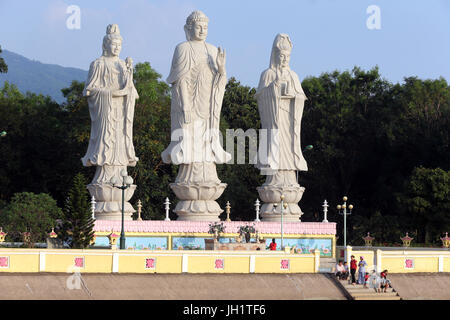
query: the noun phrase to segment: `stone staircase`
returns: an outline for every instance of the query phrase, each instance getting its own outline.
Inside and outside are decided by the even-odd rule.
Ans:
[[[356,284],[355,286],[351,284],[344,280],[337,280],[340,284],[343,289],[351,296],[353,300],[401,300],[401,298],[397,292],[392,288],[388,288],[386,293],[382,292],[378,293],[372,288],[365,288],[361,285]]]

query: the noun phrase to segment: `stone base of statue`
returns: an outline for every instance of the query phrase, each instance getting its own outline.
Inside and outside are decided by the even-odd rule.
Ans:
[[[98,220],[121,220],[122,214],[122,190],[112,186],[109,182],[113,176],[120,178],[120,171],[127,168],[124,166],[106,166],[97,167],[96,173],[92,182],[87,187],[91,195],[95,197],[96,204],[95,207],[95,218]],[[136,211],[128,201],[132,198],[137,186],[136,185],[132,185],[124,191],[124,220],[132,220],[132,214]]]
[[[303,214],[298,204],[302,197],[305,190],[306,189],[297,183],[295,171],[287,170],[280,170],[272,175],[267,175],[266,181],[262,186],[257,188],[260,198],[264,203],[261,208],[260,214],[262,221],[275,222],[281,221],[281,195],[284,195],[284,203],[288,206],[283,209],[283,220],[287,222],[299,222],[301,217]]]
[[[179,201],[174,211],[178,216],[178,221],[220,221],[219,216],[223,211],[216,201],[222,194],[227,186],[227,184],[221,182],[218,178],[215,163],[210,163],[207,162],[203,163],[181,164],[179,170],[176,182],[169,185],[180,201]]]

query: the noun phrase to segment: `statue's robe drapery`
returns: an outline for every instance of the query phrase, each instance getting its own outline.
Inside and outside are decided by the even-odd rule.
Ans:
[[[115,60],[107,60],[102,56],[91,64],[87,81],[82,95],[88,95],[89,110],[91,118],[91,130],[89,144],[86,155],[81,159],[84,166],[102,166],[106,165],[115,166],[135,166],[138,159],[135,154],[133,143],[133,131],[132,127],[134,115],[135,100],[138,99],[138,94],[133,84],[129,84],[132,78],[132,69],[128,70],[125,62],[119,59]],[[123,89],[129,92],[123,97],[113,97],[112,92]]]
[[[280,85],[275,84],[276,76],[276,71],[270,68],[262,73],[257,91],[255,95],[258,103],[262,129],[266,129],[267,139],[260,138],[260,142],[257,166],[263,174],[273,174],[278,170],[293,170],[308,171],[307,164],[302,154],[300,134],[301,130],[301,121],[306,98],[297,75],[294,71],[289,70],[289,74],[291,91],[294,96],[292,99],[282,99]]]
[[[210,44],[204,42],[206,57],[200,57],[196,54],[189,40],[178,45],[175,49],[170,74],[166,81],[172,85],[171,122],[172,142],[162,154],[162,158],[165,163],[186,164],[206,162],[211,163],[225,163],[231,159],[231,155],[222,148],[218,134],[219,130],[220,113],[227,79],[225,74],[219,73],[216,61],[218,49]],[[186,124],[185,113],[190,114],[190,122]],[[212,135],[208,138],[207,132]]]

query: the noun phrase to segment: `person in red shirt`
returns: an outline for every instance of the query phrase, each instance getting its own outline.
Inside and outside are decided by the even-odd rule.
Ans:
[[[353,285],[356,285],[356,280],[355,275],[357,268],[357,261],[354,256],[353,254],[351,257],[350,265],[351,279]]]
[[[275,241],[275,237],[274,239],[273,237],[272,242],[271,244],[270,242],[269,249],[273,251],[274,250],[276,250],[276,247],[277,245]]]

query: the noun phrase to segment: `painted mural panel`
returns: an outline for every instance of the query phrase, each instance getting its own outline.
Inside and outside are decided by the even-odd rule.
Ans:
[[[168,242],[167,237],[126,237],[125,245],[126,249],[143,250],[168,250]],[[95,246],[109,246],[109,239],[106,237],[97,237],[96,239]]]
[[[295,239],[287,238],[283,238],[283,245],[285,246],[296,247],[295,252],[299,254],[308,254],[313,253],[313,249],[320,249],[320,256],[332,256],[332,239],[305,238]],[[274,238],[277,245],[277,250],[281,250],[281,238]],[[267,251],[272,240],[272,238],[266,238],[266,247]]]

